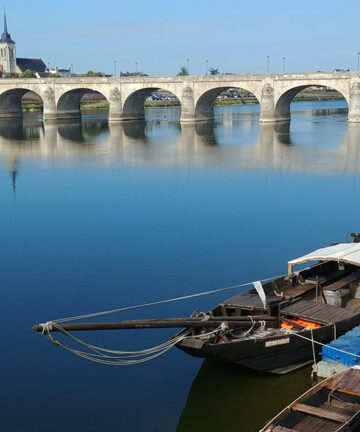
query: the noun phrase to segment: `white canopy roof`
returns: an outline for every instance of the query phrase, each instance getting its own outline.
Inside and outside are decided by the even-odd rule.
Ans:
[[[288,262],[289,266],[293,267],[292,266],[311,261],[327,261],[331,260],[359,265],[360,267],[360,243],[344,243],[319,249],[308,254]]]

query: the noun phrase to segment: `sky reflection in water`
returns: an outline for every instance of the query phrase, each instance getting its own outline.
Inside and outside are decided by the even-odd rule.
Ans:
[[[148,122],[108,125],[102,116],[85,118],[82,123],[44,124],[28,116],[23,123],[0,123],[0,179],[2,256],[1,260],[3,344],[1,359],[3,398],[1,409],[2,431],[129,431],[187,431],[208,424],[231,431],[253,431],[286,402],[310,385],[308,369],[283,378],[268,377],[226,365],[220,365],[191,358],[175,349],[154,362],[127,368],[113,368],[91,364],[57,348],[29,330],[32,324],[56,318],[192,293],[285,273],[287,260],[317,247],[343,239],[347,230],[358,231],[359,193],[358,189],[360,125],[348,125],[342,102],[293,104],[292,125],[258,126],[257,106],[217,108],[215,122],[184,126],[176,122],[177,110],[148,110]],[[150,346],[167,338],[174,331],[150,330],[93,334],[85,337],[91,342],[127,349]],[[125,314],[110,319],[167,316],[186,316],[196,309],[206,310],[224,298],[223,294]],[[253,412],[255,401],[262,407]]]

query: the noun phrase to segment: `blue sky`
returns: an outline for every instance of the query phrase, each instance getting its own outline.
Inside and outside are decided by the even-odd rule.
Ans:
[[[110,73],[114,73],[114,59],[117,63],[117,71],[134,71],[136,61],[139,69],[151,75],[173,75],[189,61],[191,74],[205,74],[206,59],[212,67],[219,68],[220,72],[262,73],[267,71],[267,55],[270,55],[270,72],[282,72],[282,57],[286,58],[286,71],[293,72],[357,68],[357,54],[360,50],[359,14],[360,10],[360,1],[348,0],[341,2],[335,0],[291,1],[275,0],[271,1],[259,0],[246,1],[236,0],[183,0],[179,1],[111,0],[102,1],[86,0],[63,0],[59,2],[13,0],[5,4],[8,22],[8,30],[17,45],[17,57],[41,58],[52,66],[67,67],[73,64],[75,72],[85,72],[90,69]]]

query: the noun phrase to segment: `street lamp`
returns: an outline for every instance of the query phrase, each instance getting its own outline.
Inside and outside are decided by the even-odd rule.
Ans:
[[[189,58],[187,58],[187,69],[188,75],[190,75],[189,62]]]
[[[283,74],[285,71],[285,60],[286,60],[284,56],[282,60],[283,60]]]
[[[206,64],[205,75],[208,75],[208,60],[206,60]]]
[[[71,70],[70,71],[72,76],[73,72],[73,64],[71,64]]]
[[[135,71],[137,74],[137,70],[138,64],[139,63],[135,62]]]
[[[269,62],[270,57],[271,56],[267,55],[267,72],[269,75],[270,67],[270,60]]]
[[[115,59],[114,61],[114,75],[116,78],[116,63],[117,63]]]
[[[358,58],[358,62],[357,69],[359,72],[359,67],[360,65],[359,60],[360,62],[359,58],[360,56],[360,52],[357,53]]]

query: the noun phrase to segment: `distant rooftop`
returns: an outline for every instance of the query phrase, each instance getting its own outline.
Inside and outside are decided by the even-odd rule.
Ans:
[[[46,68],[46,66],[44,62],[40,59],[17,58],[16,61],[17,65],[21,72],[28,70],[41,73],[41,72],[45,72]]]

